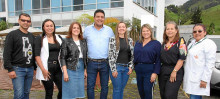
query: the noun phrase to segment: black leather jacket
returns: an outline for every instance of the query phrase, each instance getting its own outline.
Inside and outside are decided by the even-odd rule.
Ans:
[[[61,53],[60,58],[61,66],[65,66],[63,65],[67,66],[67,69],[74,70],[76,70],[77,62],[78,64],[79,56],[80,52],[77,45],[75,43],[72,38],[66,38],[62,44],[61,49]],[[87,45],[86,40],[80,40],[80,45],[83,56],[84,66],[85,69],[87,66]]]

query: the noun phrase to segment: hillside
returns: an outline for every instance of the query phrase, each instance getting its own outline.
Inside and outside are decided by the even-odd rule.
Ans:
[[[182,5],[181,9],[185,11],[186,12],[192,11],[198,7],[201,9],[205,10],[220,4],[220,0],[190,0],[188,1]]]
[[[181,24],[183,25],[187,25],[191,24],[191,18],[194,12],[198,7],[200,8],[202,12],[201,17],[203,24],[205,24],[208,30],[211,23],[214,23],[215,28],[215,32],[214,35],[220,35],[220,0],[189,0],[181,6],[173,6],[171,5],[166,8],[170,8],[166,10],[165,11],[165,22],[169,21],[167,20],[172,20],[178,23],[179,18],[181,21],[180,25]],[[177,9],[179,10],[176,10]]]
[[[170,11],[166,9],[165,10],[165,22],[172,21],[178,22],[178,20],[179,16],[171,11]]]
[[[213,22],[215,24],[215,28],[216,32],[215,35],[218,35],[216,34],[220,35],[220,5],[213,7],[206,10],[203,10],[202,14],[202,18],[203,22],[207,27]]]

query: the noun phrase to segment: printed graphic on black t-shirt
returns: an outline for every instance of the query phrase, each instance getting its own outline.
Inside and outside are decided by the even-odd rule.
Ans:
[[[33,55],[32,52],[32,47],[29,41],[29,38],[27,37],[22,37],[23,43],[23,56],[28,58],[27,59],[27,60],[26,64],[30,64],[31,63],[32,55]]]

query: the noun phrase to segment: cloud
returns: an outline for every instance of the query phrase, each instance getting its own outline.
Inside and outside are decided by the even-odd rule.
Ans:
[[[189,0],[165,0],[165,5],[167,6],[171,4],[178,5],[182,5],[183,4],[187,1]]]

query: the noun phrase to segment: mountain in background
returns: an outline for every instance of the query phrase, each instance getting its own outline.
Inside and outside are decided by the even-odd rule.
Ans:
[[[185,10],[187,12],[191,10],[194,10],[198,8],[198,7],[203,10],[205,10],[218,5],[220,4],[220,0],[190,0],[186,2],[181,6],[181,9]]]
[[[187,25],[191,24],[192,21],[191,21],[193,13],[199,8],[201,11],[202,12],[201,16],[202,22],[205,26],[206,24],[207,30],[208,30],[211,24],[214,25],[215,28],[213,33],[210,34],[216,34],[220,35],[220,0],[190,0],[184,3],[184,4],[180,6],[172,5],[167,6],[165,10],[165,24],[168,21],[174,21],[180,25]]]

